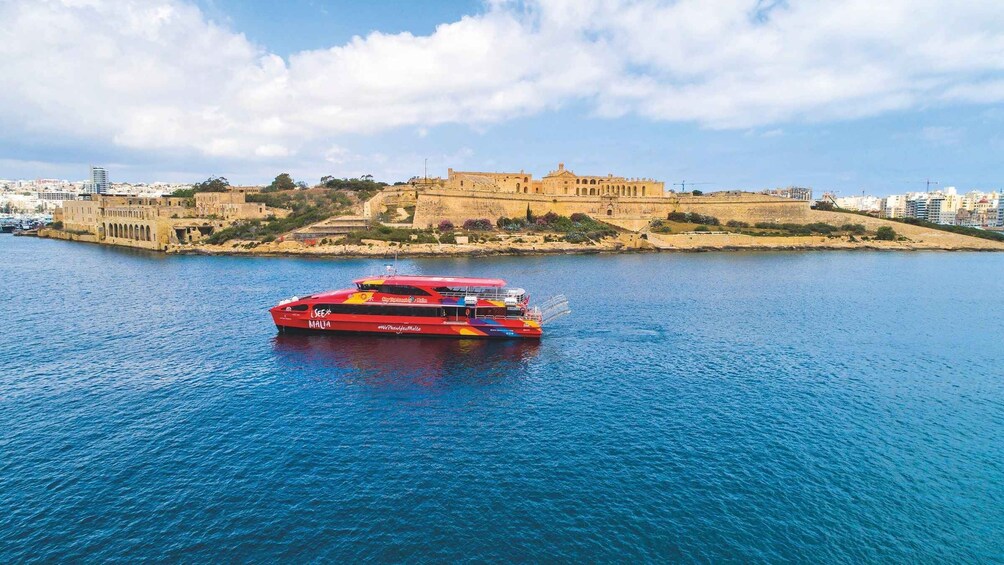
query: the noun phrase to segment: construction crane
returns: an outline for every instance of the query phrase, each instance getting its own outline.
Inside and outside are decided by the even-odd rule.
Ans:
[[[922,181],[905,181],[910,184],[914,184],[925,183],[926,187],[926,192],[930,192],[931,185],[937,185],[940,183],[937,181],[933,181],[928,178]]]
[[[714,184],[707,182],[694,182],[688,183],[684,180],[679,183],[674,183],[673,186],[681,186],[681,192],[686,192],[686,187],[688,184],[692,186],[703,185]]]

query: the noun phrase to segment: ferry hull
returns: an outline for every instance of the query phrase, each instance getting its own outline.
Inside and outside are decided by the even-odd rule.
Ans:
[[[468,338],[507,339],[539,339],[543,333],[538,322],[529,320],[493,319],[462,319],[458,321],[435,319],[424,321],[410,319],[406,321],[353,319],[331,317],[327,319],[310,319],[279,311],[273,313],[274,322],[280,332],[343,333],[382,334]]]

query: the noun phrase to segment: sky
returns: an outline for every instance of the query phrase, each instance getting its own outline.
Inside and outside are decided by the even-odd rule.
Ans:
[[[283,171],[312,184],[322,176],[352,177],[367,174],[391,182],[422,174],[445,175],[447,170],[526,171],[540,177],[562,162],[574,172],[652,178],[705,190],[807,186],[841,195],[898,193],[923,190],[927,179],[962,190],[1002,188],[1004,179],[1004,10],[999,1],[897,0],[506,0],[408,1],[404,0],[259,2],[227,0],[0,0],[0,178],[86,178],[89,164],[105,165],[113,182],[190,182],[223,175],[236,184],[262,184]]]

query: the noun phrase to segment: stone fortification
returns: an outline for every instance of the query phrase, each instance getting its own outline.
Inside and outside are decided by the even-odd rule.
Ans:
[[[60,216],[65,231],[79,236],[88,235],[100,243],[159,250],[164,250],[169,244],[186,243],[200,240],[240,220],[261,219],[270,215],[285,216],[289,211],[268,208],[263,204],[246,202],[245,192],[231,192],[219,193],[198,193],[191,199],[180,197],[142,197],[103,195],[92,195],[90,199],[65,202]]]
[[[579,175],[566,168],[563,163],[559,163],[557,169],[551,171],[540,179],[534,179],[532,175],[524,171],[514,172],[480,172],[448,170],[448,176],[441,184],[443,188],[459,191],[494,192],[503,193],[572,196],[589,196],[616,195],[622,197],[662,197],[664,193],[664,183],[650,178],[629,178],[608,174],[604,176],[596,175]]]
[[[567,216],[576,213],[583,213],[595,218],[616,220],[665,218],[668,213],[675,211],[699,213],[716,217],[722,221],[735,220],[750,222],[808,222],[810,209],[808,202],[748,193],[718,193],[709,195],[669,194],[664,196],[634,197],[622,197],[618,195],[581,196],[505,193],[490,191],[439,189],[420,192],[418,196],[414,225],[421,228],[433,226],[446,218],[458,225],[468,219],[487,218],[493,221],[500,217],[525,217],[528,207],[535,216],[551,212]]]

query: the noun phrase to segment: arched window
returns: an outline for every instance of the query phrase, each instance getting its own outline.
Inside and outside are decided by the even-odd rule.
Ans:
[[[518,192],[520,188],[520,184],[518,181],[516,184],[516,188],[517,192]]]
[[[595,185],[596,183],[596,179],[591,179],[590,183],[591,185]]]

